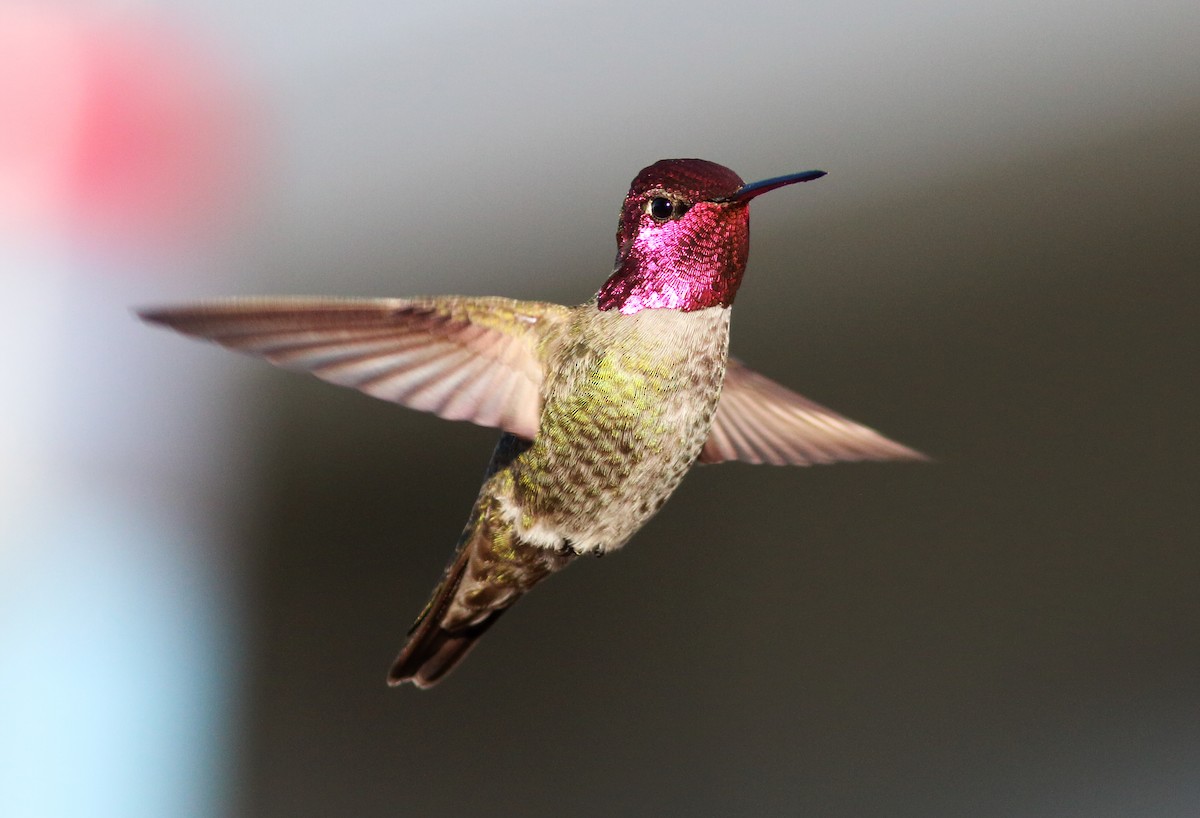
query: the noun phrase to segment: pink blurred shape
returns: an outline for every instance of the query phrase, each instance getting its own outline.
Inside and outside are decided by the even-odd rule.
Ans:
[[[250,165],[248,95],[231,81],[229,72],[194,39],[161,22],[99,19],[74,10],[28,6],[0,8],[0,226],[134,247],[198,238],[220,228],[244,188]]]

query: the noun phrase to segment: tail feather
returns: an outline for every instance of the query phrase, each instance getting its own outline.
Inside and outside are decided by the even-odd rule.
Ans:
[[[392,687],[408,681],[421,688],[431,688],[461,662],[491,625],[534,584],[571,562],[572,556],[523,542],[501,512],[497,492],[511,475],[504,473],[511,461],[528,447],[529,442],[508,433],[502,437],[491,462],[484,483],[454,557],[430,601],[409,632],[409,639],[389,671],[388,682]]]
[[[432,687],[464,659],[479,638],[499,617],[506,609],[502,608],[491,612],[479,622],[452,630],[443,627],[444,615],[458,593],[470,554],[469,544],[465,542],[431,601],[410,632],[408,641],[394,662],[388,676],[388,683],[392,687],[409,681],[421,689]]]
[[[489,504],[485,504],[485,512],[480,515],[473,530],[462,546],[431,601],[410,632],[409,640],[393,664],[388,679],[390,686],[409,681],[422,688],[432,687],[463,660],[476,642],[506,610],[538,582],[569,564],[575,556],[523,542],[516,536],[507,522],[498,523],[487,511]]]
[[[462,661],[476,644],[478,639],[499,616],[499,612],[481,624],[453,634],[440,626],[432,628],[420,638],[410,642],[396,660],[389,674],[388,682],[392,687],[409,681],[419,688],[426,689],[432,687]]]

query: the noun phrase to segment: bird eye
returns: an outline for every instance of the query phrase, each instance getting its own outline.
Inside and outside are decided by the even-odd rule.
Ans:
[[[649,200],[646,207],[646,211],[657,221],[665,221],[671,218],[675,213],[675,203],[666,197],[658,196]]]

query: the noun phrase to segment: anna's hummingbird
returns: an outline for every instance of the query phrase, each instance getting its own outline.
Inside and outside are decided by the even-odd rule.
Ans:
[[[802,465],[839,461],[922,459],[922,455],[792,392],[727,356],[729,316],[747,262],[750,200],[763,192],[825,175],[817,170],[746,184],[728,168],[698,159],[661,160],[638,173],[620,211],[615,269],[591,302],[574,307],[493,297],[446,296],[405,299],[244,299],[144,311],[141,317],[406,406],[503,430],[457,551],[391,669],[388,683],[432,687],[460,662],[486,630],[533,585],[585,554],[601,555],[620,547],[657,512],[694,464],[726,461]]]

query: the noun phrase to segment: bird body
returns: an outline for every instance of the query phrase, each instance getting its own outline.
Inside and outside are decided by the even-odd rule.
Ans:
[[[694,463],[708,435],[721,390],[728,352],[729,307],[713,307],[690,313],[668,310],[647,310],[628,316],[587,305],[573,309],[560,331],[552,334],[546,347],[547,368],[539,434],[510,467],[514,480],[511,494],[501,499],[519,535],[526,541],[549,548],[567,548],[579,553],[603,552],[620,547],[658,510]]]
[[[456,666],[497,618],[534,585],[584,554],[600,555],[623,546],[662,506],[694,463],[733,460],[803,465],[844,460],[920,459],[922,455],[803,398],[728,357],[730,311],[748,256],[748,201],[766,190],[824,175],[814,171],[745,186],[729,169],[701,160],[664,160],[641,171],[622,207],[615,270],[591,302],[575,307],[500,298],[449,296],[414,299],[250,299],[143,312],[143,317],[404,405],[500,428],[503,433],[453,559],[392,668],[388,682],[430,687]]]

